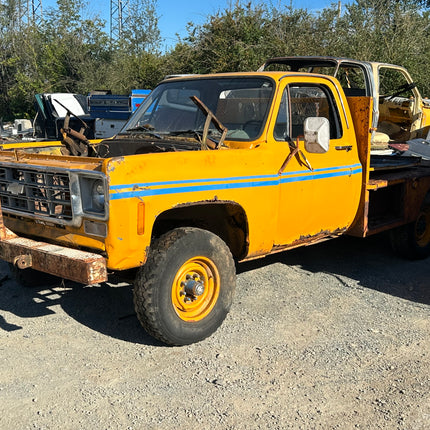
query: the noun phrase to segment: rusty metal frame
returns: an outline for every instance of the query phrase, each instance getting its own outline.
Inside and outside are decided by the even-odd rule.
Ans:
[[[83,251],[36,241],[18,236],[5,226],[0,201],[0,259],[16,265],[20,269],[24,270],[30,268],[84,284],[89,285],[107,281],[107,272],[106,261],[104,257],[98,254]]]

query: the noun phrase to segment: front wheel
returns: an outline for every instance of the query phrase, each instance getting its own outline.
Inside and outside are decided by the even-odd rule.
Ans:
[[[147,263],[138,271],[134,288],[134,300],[136,313],[142,325],[149,334],[169,345],[185,345],[200,341],[209,336],[219,327],[230,310],[235,288],[235,265],[229,249],[223,240],[214,234],[205,230],[190,227],[173,229],[155,242],[149,254]]]

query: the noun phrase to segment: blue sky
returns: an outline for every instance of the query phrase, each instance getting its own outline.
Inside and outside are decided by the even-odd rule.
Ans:
[[[187,35],[186,26],[188,22],[192,22],[196,24],[203,24],[206,20],[207,16],[214,14],[219,10],[223,10],[234,4],[236,0],[214,0],[210,1],[200,0],[157,0],[158,7],[157,11],[159,18],[159,28],[166,47],[173,46],[177,39],[175,35],[178,34],[183,37]],[[110,5],[110,0],[89,0],[89,12],[93,14],[99,14],[109,25]],[[296,8],[305,8],[309,10],[316,10],[321,9],[333,3],[337,3],[337,0],[293,0],[292,5]],[[271,5],[289,5],[290,1],[271,0],[264,3]],[[44,10],[45,8],[56,5],[56,0],[42,0]],[[255,3],[265,2],[257,0]],[[246,0],[241,3],[246,4]],[[347,3],[343,0],[342,3]]]

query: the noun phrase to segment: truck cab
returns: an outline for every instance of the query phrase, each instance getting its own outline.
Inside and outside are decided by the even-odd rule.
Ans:
[[[429,139],[430,123],[430,105],[427,100],[423,99],[417,87],[409,73],[404,67],[386,63],[362,61],[352,59],[332,57],[302,57],[280,57],[268,59],[258,70],[279,70],[328,74],[336,77],[339,81],[347,98],[367,96],[372,98],[373,102],[372,116],[370,123],[372,135],[371,139],[372,149],[388,149],[390,145],[407,142],[416,139]]]

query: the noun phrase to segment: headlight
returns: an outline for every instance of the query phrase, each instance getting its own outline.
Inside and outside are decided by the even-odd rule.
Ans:
[[[105,206],[105,191],[102,180],[97,180],[93,183],[92,190],[92,207],[98,212],[103,211]]]
[[[105,177],[99,175],[89,176],[83,175],[79,177],[79,183],[81,204],[83,215],[87,215],[99,218],[104,218],[106,214],[107,187]]]

